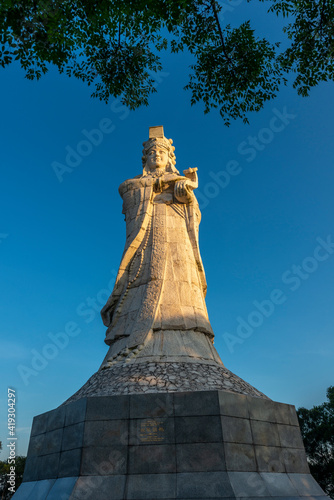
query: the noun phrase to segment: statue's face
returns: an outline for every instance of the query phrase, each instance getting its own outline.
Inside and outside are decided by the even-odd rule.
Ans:
[[[165,169],[168,163],[168,154],[167,150],[159,146],[155,146],[151,148],[147,154],[147,165],[150,170],[153,171],[157,169],[161,170]]]

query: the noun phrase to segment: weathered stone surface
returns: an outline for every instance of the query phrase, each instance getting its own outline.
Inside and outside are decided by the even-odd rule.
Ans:
[[[82,399],[75,402],[76,403],[66,407],[65,421],[65,425],[67,426],[79,423],[84,421],[85,420],[86,410],[87,401],[86,399]]]
[[[48,412],[34,417],[32,426],[31,435],[32,436],[38,435],[46,432],[47,426],[48,417],[50,412]]]
[[[94,476],[80,477],[79,476],[69,500],[95,500],[110,499],[112,491],[112,500],[124,500],[125,479],[127,478],[123,475],[108,476],[92,475]]]
[[[247,399],[246,394],[250,394],[252,396],[258,396],[255,394],[251,394],[251,392],[234,390],[232,389],[228,389],[239,394],[234,394],[229,392],[223,391],[219,391],[218,396],[219,397],[220,409],[222,415],[238,417],[249,418],[248,403]]]
[[[221,421],[223,431],[224,441],[228,442],[237,443],[243,443],[247,444],[253,443],[253,438],[249,419],[240,418],[236,417],[232,417],[222,416]]]
[[[233,497],[233,493],[227,472],[201,472],[193,473],[179,473],[177,476],[177,498],[189,499],[220,498]]]
[[[197,472],[220,471],[225,470],[225,460],[223,443],[193,443],[189,444],[176,444],[177,466],[177,472]]]
[[[307,463],[306,456],[304,449],[282,448],[282,454],[285,468],[286,472],[291,473],[309,473],[309,468]]]
[[[95,399],[88,398],[87,403],[87,413],[86,418],[93,421],[100,420],[115,420],[124,419],[128,418],[129,414],[129,398],[122,396],[113,398],[105,397],[93,398]]]
[[[256,498],[269,497],[270,494],[262,477],[258,472],[227,472],[230,479],[232,488],[234,493],[237,498],[248,498],[252,497]]]
[[[276,423],[276,419],[275,404],[272,400],[268,400],[263,403],[257,401],[252,398],[248,398],[248,405],[249,415],[251,419],[256,420]]]
[[[55,481],[48,495],[47,500],[69,500],[71,494],[73,490],[75,484],[77,480],[77,477],[63,477],[65,478],[60,478]]]
[[[293,448],[299,448],[304,449],[303,443],[300,432],[298,427],[293,427],[290,425],[283,425],[279,424],[278,427],[279,439],[282,447]]]
[[[173,407],[173,395],[166,393],[152,393],[154,394],[149,394],[144,398],[141,397],[141,395],[132,395],[130,402],[130,418],[151,418],[153,417],[160,418],[169,416],[174,414]]]
[[[81,475],[85,476],[102,475],[106,476],[126,474],[127,466],[127,446],[119,444],[111,447],[112,448],[104,447],[84,447],[82,451]]]
[[[285,472],[284,459],[282,453],[282,448],[278,447],[268,446],[255,446],[255,453],[257,464],[258,470],[261,472],[275,472],[279,473],[281,472]]]
[[[237,376],[224,367],[198,363],[146,362],[144,363],[130,363],[112,367],[106,370],[99,371],[92,376],[80,390],[67,400],[65,404],[90,396],[106,396],[128,394],[183,392],[212,391],[216,390],[224,391],[224,400],[220,400],[220,406],[227,415],[232,411],[237,411],[239,416],[249,416],[246,398],[241,398],[236,402],[230,398],[228,391],[243,395],[267,399],[265,395]],[[98,412],[91,408],[93,414]],[[259,420],[266,419],[263,415]],[[274,416],[274,405],[272,411]]]
[[[300,495],[321,496],[323,495],[323,491],[319,485],[312,476],[311,474],[288,474],[289,477],[294,487]]]
[[[47,429],[45,430],[49,431],[52,431],[63,427],[65,422],[65,417],[66,409],[61,406],[55,410],[48,412]]]
[[[269,492],[272,497],[280,497],[284,496],[289,497],[298,496],[298,493],[292,482],[290,478],[287,474],[267,473],[260,473],[261,476]]]
[[[33,457],[38,456],[43,454],[44,448],[44,442],[45,434],[41,434],[34,436],[35,435],[31,435],[30,441],[29,444],[28,453],[29,457]]]
[[[29,488],[27,488],[26,495],[19,496],[17,497],[23,500],[43,500],[46,498],[50,491],[55,481],[54,479],[49,479],[47,480],[37,481],[31,489],[28,495]],[[17,493],[15,495],[15,500],[16,500],[16,495],[20,495],[20,488]]]
[[[85,447],[93,446],[102,447],[111,447],[116,444],[122,443],[126,444],[128,440],[128,420],[111,420],[99,421],[97,426],[95,421],[88,421],[85,425],[83,445]]]
[[[222,436],[221,425],[219,416],[190,416],[186,417],[175,417],[175,443],[200,443],[202,442],[213,443],[222,441]]]
[[[60,452],[61,448],[63,432],[63,427],[48,432],[44,434],[43,453],[40,454],[44,454],[44,455],[53,453]]]
[[[39,479],[38,476],[38,465],[40,458],[39,456],[33,456],[31,457],[28,453],[24,470],[23,481],[25,482],[32,481],[36,481]]]
[[[299,426],[297,415],[294,406],[291,405],[274,402],[274,406],[275,418],[277,423],[287,424],[288,423],[291,425]]]
[[[154,444],[156,445],[134,446],[129,447],[129,463],[128,474],[153,474],[176,473],[176,450],[174,444],[168,445]]]
[[[65,451],[60,454],[58,477],[67,477],[80,476],[81,452],[82,453],[81,447],[77,449],[73,449]]]
[[[219,404],[218,393],[215,393],[216,397],[212,394],[212,391],[206,391],[208,392],[200,391],[202,392],[178,393],[174,394],[174,416],[185,416],[194,415],[198,416],[203,415],[220,415],[220,408]]]
[[[232,443],[225,443],[225,449],[226,469],[229,471],[257,471],[257,466],[255,457],[255,453],[253,445],[246,444]]]
[[[48,455],[44,455],[38,458],[38,480],[46,479],[50,479],[57,478],[58,476],[60,453],[53,453]]]
[[[130,500],[171,499],[176,498],[176,474],[140,474],[138,475],[133,475],[129,476],[127,488],[127,499]]]
[[[258,445],[271,446],[280,446],[280,441],[278,431],[277,424],[270,422],[266,422],[262,421],[252,420],[251,422],[252,432],[254,444]]]
[[[79,423],[65,426],[63,432],[61,450],[64,451],[82,447],[83,442],[84,428],[84,422]]]

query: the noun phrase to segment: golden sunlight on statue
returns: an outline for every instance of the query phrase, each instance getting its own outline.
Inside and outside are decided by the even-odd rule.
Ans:
[[[126,244],[113,292],[101,312],[103,322],[108,327],[105,341],[110,348],[101,368],[105,368],[121,361],[168,360],[186,361],[205,359],[221,364],[220,359],[212,345],[214,336],[208,317],[205,301],[206,281],[198,244],[198,230],[201,214],[193,191],[198,187],[197,168],[185,169],[182,176],[175,167],[175,158],[173,140],[164,138],[163,127],[150,127],[149,141],[143,142],[143,173],[122,183],[119,189],[123,202],[123,211],[126,222]]]

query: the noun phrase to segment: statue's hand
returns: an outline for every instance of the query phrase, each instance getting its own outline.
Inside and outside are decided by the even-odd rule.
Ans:
[[[197,168],[190,168],[188,169],[183,171],[183,172],[185,176],[188,180],[188,185],[191,189],[195,189],[198,187],[198,183]]]
[[[187,196],[190,192],[190,188],[188,185],[188,180],[184,179],[186,180],[181,180],[176,182],[175,185],[174,191],[176,196],[179,197],[183,197]]]
[[[174,192],[174,194],[177,200],[182,203],[186,203],[191,201],[193,197],[192,192],[195,187],[193,182],[188,179],[184,178],[185,179],[180,180],[175,183]]]
[[[184,179],[184,177],[180,175],[178,175],[174,173],[165,173],[162,178],[163,182],[169,185],[170,184],[177,181]]]

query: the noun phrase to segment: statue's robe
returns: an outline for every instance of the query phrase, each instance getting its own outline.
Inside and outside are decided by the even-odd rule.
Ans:
[[[209,321],[205,303],[206,281],[198,243],[198,228],[201,216],[196,198],[191,191],[184,203],[177,200],[174,191],[175,180],[164,185],[158,178],[149,175],[127,180],[121,184],[119,191],[123,201],[123,210],[126,222],[126,243],[113,292],[101,312],[104,324],[108,327],[105,342],[109,345],[117,343],[121,349],[125,347],[132,348],[144,344],[148,336],[159,330],[191,330],[203,333],[213,339],[213,332]]]

